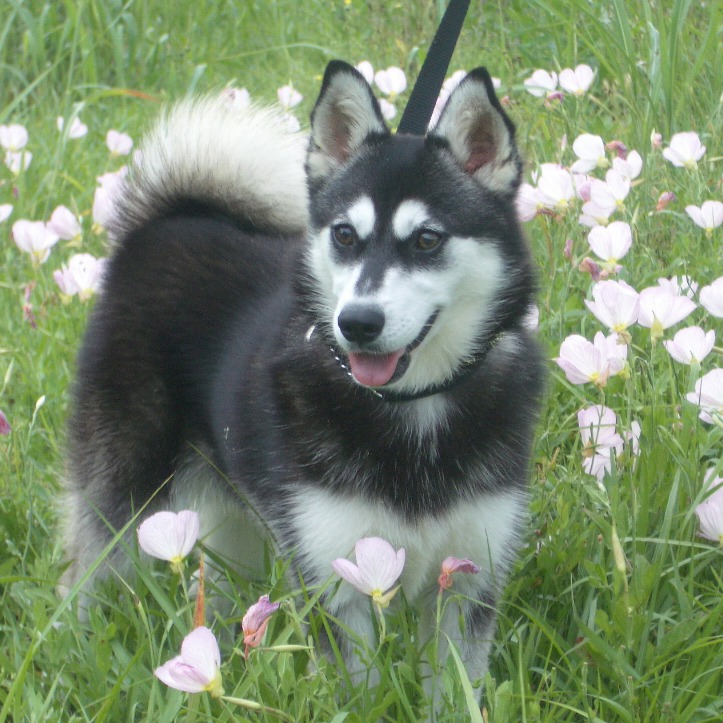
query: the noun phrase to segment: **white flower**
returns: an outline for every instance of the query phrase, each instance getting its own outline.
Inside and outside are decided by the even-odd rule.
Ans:
[[[613,451],[619,455],[622,451],[624,442],[622,438],[616,431],[615,427],[617,420],[615,413],[610,409],[601,405],[582,409],[578,413],[578,422],[584,447],[583,452],[583,468],[586,473],[596,476],[600,482],[606,473],[612,470],[611,456]]]
[[[603,280],[596,283],[592,290],[593,301],[585,300],[585,303],[589,309],[602,324],[611,330],[619,333],[624,331],[638,320],[640,308],[639,303],[639,294],[624,281]]]
[[[175,570],[179,570],[183,560],[192,550],[197,540],[200,527],[199,513],[185,509],[177,514],[169,511],[161,511],[144,520],[137,530],[139,545],[145,552],[153,557],[168,561]]]
[[[395,66],[391,66],[385,70],[381,70],[376,73],[374,77],[374,81],[381,92],[389,97],[389,101],[393,101],[396,96],[406,90],[407,86],[407,81],[403,70]]]
[[[617,221],[606,226],[597,226],[592,228],[588,235],[588,242],[592,251],[605,262],[605,266],[611,271],[617,267],[618,261],[626,255],[632,244],[632,232],[628,223]]]
[[[71,124],[68,130],[68,138],[73,139],[77,139],[86,135],[88,131],[88,127],[80,121],[79,117],[75,116],[71,122]],[[62,132],[64,127],[64,117],[57,117],[57,124],[58,130]]]
[[[467,74],[465,70],[458,70],[453,73],[451,77],[446,79],[443,84],[443,88],[449,95],[455,89],[466,76]]]
[[[680,282],[678,282],[678,277],[674,275],[671,279],[659,278],[658,281],[658,285],[664,288],[674,295],[685,295],[687,298],[692,299],[698,289],[698,283],[694,281],[691,277],[685,275],[680,277]]]
[[[14,175],[18,175],[21,170],[27,170],[31,163],[33,156],[31,152],[23,150],[18,152],[7,151],[5,157],[5,163],[6,165]]]
[[[519,188],[516,198],[516,208],[518,217],[521,221],[526,222],[532,220],[542,206],[537,189],[527,183],[522,183]]]
[[[696,507],[694,511],[699,520],[700,530],[699,535],[704,538],[719,543],[723,548],[723,479],[714,476],[715,469],[711,467],[706,474],[704,488],[710,493],[703,502]]]
[[[361,74],[365,79],[369,85],[372,85],[374,78],[374,72],[372,64],[368,61],[362,61],[355,67]]]
[[[8,219],[12,212],[13,208],[13,204],[0,204],[0,223],[1,223]]]
[[[684,296],[671,294],[667,289],[660,286],[646,288],[640,292],[640,313],[638,319],[640,325],[651,329],[651,334],[662,336],[662,330],[674,325],[686,317],[697,307],[693,301]]]
[[[51,247],[57,243],[59,239],[58,235],[47,228],[45,224],[41,221],[32,222],[27,220],[18,220],[13,224],[12,231],[12,236],[18,248],[30,254],[34,266],[36,266],[45,262],[50,254]]]
[[[107,259],[97,259],[89,254],[76,254],[69,260],[67,268],[64,264],[60,270],[54,272],[53,276],[64,294],[71,296],[77,293],[80,300],[85,301],[100,290]]]
[[[715,331],[711,330],[706,333],[703,329],[697,326],[693,326],[677,331],[672,341],[662,341],[673,359],[681,363],[690,365],[693,361],[701,362],[711,351],[715,343]]]
[[[127,155],[131,152],[133,145],[133,139],[127,134],[112,129],[108,131],[106,138],[106,144],[113,155]]]
[[[712,315],[719,318],[723,318],[723,277],[719,277],[710,285],[703,287],[700,292],[700,301],[702,306]]]
[[[573,70],[569,68],[563,69],[559,76],[559,84],[562,89],[569,93],[579,96],[583,95],[589,89],[594,77],[594,71],[588,65],[580,64]]]
[[[396,109],[393,103],[391,103],[382,97],[379,102],[380,109],[384,118],[387,120],[393,119],[396,115]]]
[[[697,405],[701,410],[699,414],[700,419],[708,423],[714,423],[713,414],[719,417],[723,416],[723,369],[716,368],[709,372],[701,378],[696,381],[694,392],[688,393],[686,396],[687,401]]]
[[[15,153],[19,152],[27,143],[29,138],[27,130],[21,125],[15,124],[8,126],[0,125],[0,145],[7,151]]]
[[[643,163],[642,158],[638,152],[634,150],[628,154],[626,160],[618,157],[613,159],[612,166],[623,177],[632,180],[638,177],[642,170]]]
[[[221,95],[224,99],[226,106],[232,110],[242,110],[250,107],[251,102],[249,91],[245,88],[228,87],[221,91]]]
[[[528,91],[535,97],[543,97],[554,91],[557,87],[558,81],[558,75],[554,72],[549,72],[539,69],[534,71],[531,77],[523,81],[523,83]]]
[[[47,224],[48,229],[49,229],[58,235],[60,239],[67,240],[73,240],[81,236],[82,230],[78,218],[66,207],[61,205],[54,210]]]
[[[302,95],[290,85],[285,85],[277,90],[277,95],[280,105],[287,110],[299,104],[303,99]]]
[[[602,208],[592,201],[586,201],[581,208],[582,212],[579,218],[579,224],[589,227],[594,227],[600,225],[606,225],[615,208],[609,206]],[[592,188],[592,183],[598,179],[593,179],[590,188]]]
[[[541,168],[537,184],[538,199],[543,205],[563,214],[569,207],[569,202],[576,196],[571,175],[567,170],[556,164],[544,163]]]
[[[663,150],[663,157],[672,163],[675,167],[685,167],[689,170],[693,170],[697,165],[697,161],[700,160],[705,153],[706,147],[701,144],[698,134],[694,132],[685,132],[676,134],[671,138],[669,147]]]
[[[605,152],[605,146],[603,140],[600,136],[584,133],[576,138],[573,143],[572,148],[578,159],[570,168],[571,173],[586,173],[596,168],[604,168],[610,165]]]
[[[702,204],[700,208],[692,205],[686,206],[685,210],[694,222],[698,226],[706,230],[706,234],[710,239],[713,229],[723,224],[723,202],[708,200]]]
[[[631,188],[631,180],[622,175],[619,171],[612,168],[606,172],[606,181],[602,181],[595,179],[591,182],[590,197],[591,201],[601,208],[610,210],[608,216],[617,209],[623,207],[623,203],[627,196]]]

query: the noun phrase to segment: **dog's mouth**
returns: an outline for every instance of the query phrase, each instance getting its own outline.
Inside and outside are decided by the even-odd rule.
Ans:
[[[439,312],[435,311],[428,319],[417,338],[408,346],[400,350],[384,354],[378,354],[363,352],[352,352],[348,354],[351,374],[360,385],[371,387],[380,387],[397,381],[404,375],[411,361],[411,352],[420,345],[428,333],[435,321]]]

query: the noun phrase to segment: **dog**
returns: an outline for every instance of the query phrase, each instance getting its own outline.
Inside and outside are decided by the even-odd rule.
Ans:
[[[332,60],[325,73],[307,139],[284,129],[282,120],[265,110],[232,111],[217,99],[184,102],[163,117],[145,141],[111,227],[114,250],[79,353],[68,434],[67,482],[64,500],[65,547],[69,564],[62,581],[66,591],[83,577],[111,538],[140,511],[198,509],[206,544],[250,576],[262,569],[266,537],[309,587],[329,580],[332,560],[349,555],[358,539],[376,536],[406,550],[406,564],[400,580],[407,600],[420,607],[420,642],[435,633],[439,567],[447,556],[472,559],[482,569],[478,575],[458,575],[453,584],[460,603],[447,606],[439,627],[456,644],[472,681],[486,674],[499,597],[524,535],[531,449],[544,383],[540,351],[524,319],[534,304],[535,276],[528,247],[516,216],[515,198],[523,170],[513,125],[496,98],[489,74],[481,67],[469,73],[450,96],[436,125],[423,136],[390,133],[369,85],[351,65]],[[375,632],[368,599],[345,582],[323,602],[338,623],[331,630],[350,670],[361,670],[353,639],[342,628],[371,641]],[[122,549],[107,558],[121,567]],[[85,596],[104,568],[86,581]]]

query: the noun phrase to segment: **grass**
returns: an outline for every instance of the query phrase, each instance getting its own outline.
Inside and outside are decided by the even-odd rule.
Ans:
[[[22,123],[30,132],[31,167],[16,178],[0,166],[0,203],[13,203],[12,217],[0,225],[0,406],[12,424],[12,435],[0,439],[0,721],[68,721],[279,720],[273,715],[174,692],[155,681],[153,668],[176,653],[191,620],[191,602],[164,566],[138,566],[135,580],[104,585],[87,624],[80,624],[54,593],[61,567],[55,508],[63,468],[63,432],[74,360],[89,304],[61,299],[51,273],[78,250],[61,243],[37,270],[10,240],[10,226],[19,218],[46,220],[61,202],[84,217],[83,251],[104,256],[107,239],[91,231],[90,213],[97,176],[124,163],[109,157],[103,137],[111,126],[139,138],[163,101],[243,85],[255,99],[274,103],[276,88],[291,81],[305,97],[295,114],[305,124],[327,59],[371,60],[376,69],[398,64],[414,77],[436,24],[440,3],[325,0],[199,3],[188,0],[78,0],[72,3],[8,0],[0,13],[0,123]],[[723,552],[696,536],[695,504],[702,499],[702,475],[709,466],[721,467],[721,430],[698,421],[697,409],[683,400],[695,380],[638,326],[633,330],[629,379],[613,378],[604,389],[570,385],[553,363],[531,478],[532,499],[530,536],[505,597],[483,702],[488,722],[705,723],[723,718]],[[572,162],[571,143],[583,131],[622,141],[644,157],[643,173],[619,217],[634,228],[634,243],[620,276],[639,290],[673,274],[689,274],[703,285],[722,275],[721,228],[709,239],[684,213],[684,206],[722,197],[722,2],[622,0],[474,2],[451,69],[485,64],[502,82],[530,169],[548,161]],[[224,685],[229,696],[255,700],[301,721],[417,720],[420,702],[413,614],[403,606],[386,622],[386,637],[367,655],[383,681],[372,693],[360,684],[341,697],[344,669],[317,657],[313,647],[292,653],[257,649],[246,663],[228,638],[224,644]],[[599,326],[583,305],[593,283],[576,265],[587,253],[586,234],[573,210],[559,219],[540,215],[526,226],[540,270],[540,337],[553,358],[565,336],[577,332],[591,339]],[[576,411],[604,399],[626,430],[635,419],[643,426],[639,458],[623,455],[600,488],[583,470]],[[307,645],[301,624],[311,618],[312,634],[327,623],[310,590],[306,604],[284,585],[281,563],[269,563],[268,584],[258,588],[232,576],[232,594],[242,610],[263,591],[284,602],[269,626],[267,645]],[[537,67],[557,70],[585,62],[598,70],[590,95],[549,108],[523,90],[522,81]],[[668,141],[674,132],[696,130],[708,149],[696,172],[673,168],[649,143],[654,128]],[[444,676],[452,699],[440,721],[479,720],[479,711],[468,712],[470,685],[451,659]],[[55,118],[78,113],[91,130],[83,140],[70,140],[57,133]],[[700,307],[689,320],[723,335],[723,325]],[[678,198],[662,212],[654,211],[659,194],[670,189]],[[703,362],[701,374],[721,364],[718,350]],[[26,294],[37,323],[33,329],[22,312]],[[562,254],[566,239],[573,239],[573,264]],[[615,538],[620,540],[624,560],[615,557]]]

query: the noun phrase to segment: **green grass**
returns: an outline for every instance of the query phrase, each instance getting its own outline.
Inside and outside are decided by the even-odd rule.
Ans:
[[[63,473],[63,439],[74,360],[89,304],[62,302],[51,273],[77,251],[61,242],[37,270],[13,244],[9,227],[20,218],[47,220],[61,202],[84,217],[83,252],[106,254],[106,237],[92,233],[90,213],[97,176],[124,163],[109,157],[103,138],[110,127],[125,131],[138,141],[162,102],[231,85],[248,88],[253,98],[273,104],[277,87],[292,81],[305,97],[295,113],[305,127],[325,64],[332,57],[400,66],[415,76],[437,21],[439,2],[226,1],[86,0],[65,3],[7,0],[0,11],[0,123],[22,123],[30,132],[31,167],[17,178],[0,166],[0,203],[14,204],[12,217],[0,225],[0,405],[14,429],[0,444],[0,721],[80,721],[279,720],[272,715],[170,691],[153,678],[153,668],[175,654],[191,623],[191,603],[163,564],[139,567],[136,579],[102,585],[88,624],[81,624],[54,593],[62,558],[56,534],[56,501]],[[629,379],[613,378],[602,392],[591,386],[571,386],[551,362],[548,401],[540,424],[532,480],[531,531],[505,597],[484,702],[488,722],[705,723],[723,718],[723,551],[697,537],[694,505],[701,500],[703,472],[720,463],[723,432],[698,420],[696,409],[683,400],[694,379],[639,327],[633,331]],[[713,2],[622,0],[492,0],[473,4],[451,70],[485,64],[502,82],[530,169],[549,161],[573,162],[570,144],[583,131],[622,141],[644,157],[643,172],[620,217],[633,225],[635,241],[620,275],[639,291],[663,276],[688,273],[703,285],[723,275],[723,227],[709,239],[685,215],[684,206],[722,197],[723,3]],[[344,667],[318,658],[314,648],[290,653],[256,650],[246,663],[226,635],[223,672],[226,694],[282,710],[295,721],[415,721],[421,704],[412,613],[404,606],[386,621],[386,637],[367,656],[383,680],[374,692],[360,685],[344,694]],[[592,287],[576,266],[587,253],[586,233],[572,211],[560,220],[541,215],[526,226],[540,270],[540,337],[552,359],[569,333],[591,336],[600,328],[583,304]],[[621,457],[601,488],[583,472],[576,411],[604,399],[626,428],[637,419],[643,428],[640,458]],[[312,637],[326,622],[310,591],[307,603],[285,585],[280,564],[270,564],[268,584],[257,588],[233,576],[233,595],[242,611],[264,591],[284,603],[270,625],[266,643],[307,645],[302,626],[311,619]],[[523,90],[522,82],[536,67],[557,70],[584,62],[598,70],[590,95],[549,108]],[[654,127],[667,141],[674,132],[696,130],[708,149],[696,172],[671,167],[649,143]],[[443,675],[453,701],[439,720],[468,721],[469,684],[451,659]],[[86,138],[69,141],[57,132],[55,118],[75,113],[90,127]],[[700,308],[681,327],[694,322],[723,335],[723,324]],[[658,196],[670,189],[678,198],[661,213],[654,212]],[[27,285],[37,328],[25,321],[22,308]],[[624,573],[615,564],[613,534],[619,537],[625,558]],[[704,360],[701,374],[721,364],[719,351]],[[567,238],[573,239],[573,264],[562,253]]]

